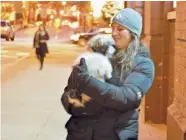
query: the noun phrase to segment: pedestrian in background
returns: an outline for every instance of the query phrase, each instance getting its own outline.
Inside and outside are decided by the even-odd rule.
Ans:
[[[36,32],[34,37],[33,46],[36,50],[35,51],[38,61],[39,59],[40,65],[40,70],[42,70],[45,56],[47,55],[45,54],[49,52],[48,51],[47,40],[49,40],[49,36],[47,31],[44,25],[42,24],[41,24]]]

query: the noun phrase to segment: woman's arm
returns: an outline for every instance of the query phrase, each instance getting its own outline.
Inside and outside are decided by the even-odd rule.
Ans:
[[[68,79],[67,85],[64,89],[64,93],[62,94],[61,101],[62,104],[67,113],[72,115],[70,109],[72,105],[68,102],[68,96],[69,90],[73,88],[74,85],[73,76],[72,74],[74,73],[71,73]]]
[[[75,84],[77,84],[76,81],[75,82],[72,74],[74,73],[71,73],[68,80],[68,85],[65,87],[64,92],[61,97],[61,102],[66,112],[71,115],[76,116],[85,116],[86,114],[86,113],[83,112],[88,112],[86,111],[90,109],[86,106],[82,107],[78,108],[80,107],[75,107],[71,104],[69,103],[68,98],[71,93],[72,89],[75,89]],[[87,115],[91,115],[89,114],[87,114]]]
[[[115,109],[119,111],[125,111],[129,109],[138,107],[140,104],[142,97],[144,96],[151,86],[154,78],[154,65],[151,59],[147,58],[146,58],[142,60],[144,61],[139,62],[131,73],[125,80],[122,87],[118,87],[110,84],[102,82],[86,74],[80,74],[81,72],[77,73],[78,70],[75,71],[77,72],[76,77],[80,82],[80,87],[82,91],[95,100],[103,106]]]
[[[36,46],[35,47],[36,43],[36,40],[37,30],[35,34],[34,33],[33,44],[34,49]]]
[[[70,110],[71,106],[71,104],[69,104],[68,99],[68,89],[69,91],[68,86],[66,86],[64,90],[64,93],[63,93],[61,98],[61,102],[64,108],[67,113],[72,115]]]

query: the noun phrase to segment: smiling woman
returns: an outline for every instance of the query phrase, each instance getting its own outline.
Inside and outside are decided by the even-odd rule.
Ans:
[[[139,39],[141,34],[142,28],[142,18],[140,14],[132,9],[127,8],[121,10],[113,17],[111,25],[112,25],[112,36],[115,42],[115,50],[114,55],[110,58],[113,68],[112,77],[105,82],[103,82],[91,76],[87,73],[88,69],[85,61],[79,61],[83,62],[75,66],[74,67],[70,77],[69,76],[69,81],[78,81],[78,83],[73,85],[69,84],[65,90],[67,93],[69,87],[73,86],[77,89],[91,98],[95,103],[92,110],[89,105],[79,109],[72,113],[74,109],[72,106],[68,105],[67,111],[72,115],[69,121],[67,122],[66,127],[68,130],[67,140],[86,140],[90,139],[101,140],[138,140],[138,117],[139,115],[138,108],[140,105],[141,101],[151,86],[154,78],[154,65],[150,57],[150,53],[146,47],[141,43]],[[84,112],[97,109],[98,108],[102,109],[92,114],[85,114]],[[96,45],[93,51],[97,50],[101,51],[102,49],[99,50],[99,45],[92,43]],[[79,96],[78,92],[76,96]]]

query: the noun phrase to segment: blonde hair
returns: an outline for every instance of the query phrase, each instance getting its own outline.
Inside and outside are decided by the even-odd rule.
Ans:
[[[120,70],[120,80],[122,80],[124,75],[122,75],[126,72],[128,72],[132,70],[134,57],[135,57],[137,53],[140,46],[140,40],[139,38],[136,34],[132,33],[131,33],[133,38],[128,47],[126,50],[122,50],[117,53],[116,54],[113,59],[114,63],[114,69],[119,68]]]

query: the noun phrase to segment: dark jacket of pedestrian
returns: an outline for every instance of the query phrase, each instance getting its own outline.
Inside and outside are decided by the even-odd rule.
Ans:
[[[47,31],[45,30],[41,31],[40,30],[36,31],[34,38],[33,45],[35,49],[36,47],[36,55],[38,55],[42,57],[45,57],[46,53],[48,53],[48,49],[47,42],[45,41],[49,40],[49,36]]]

